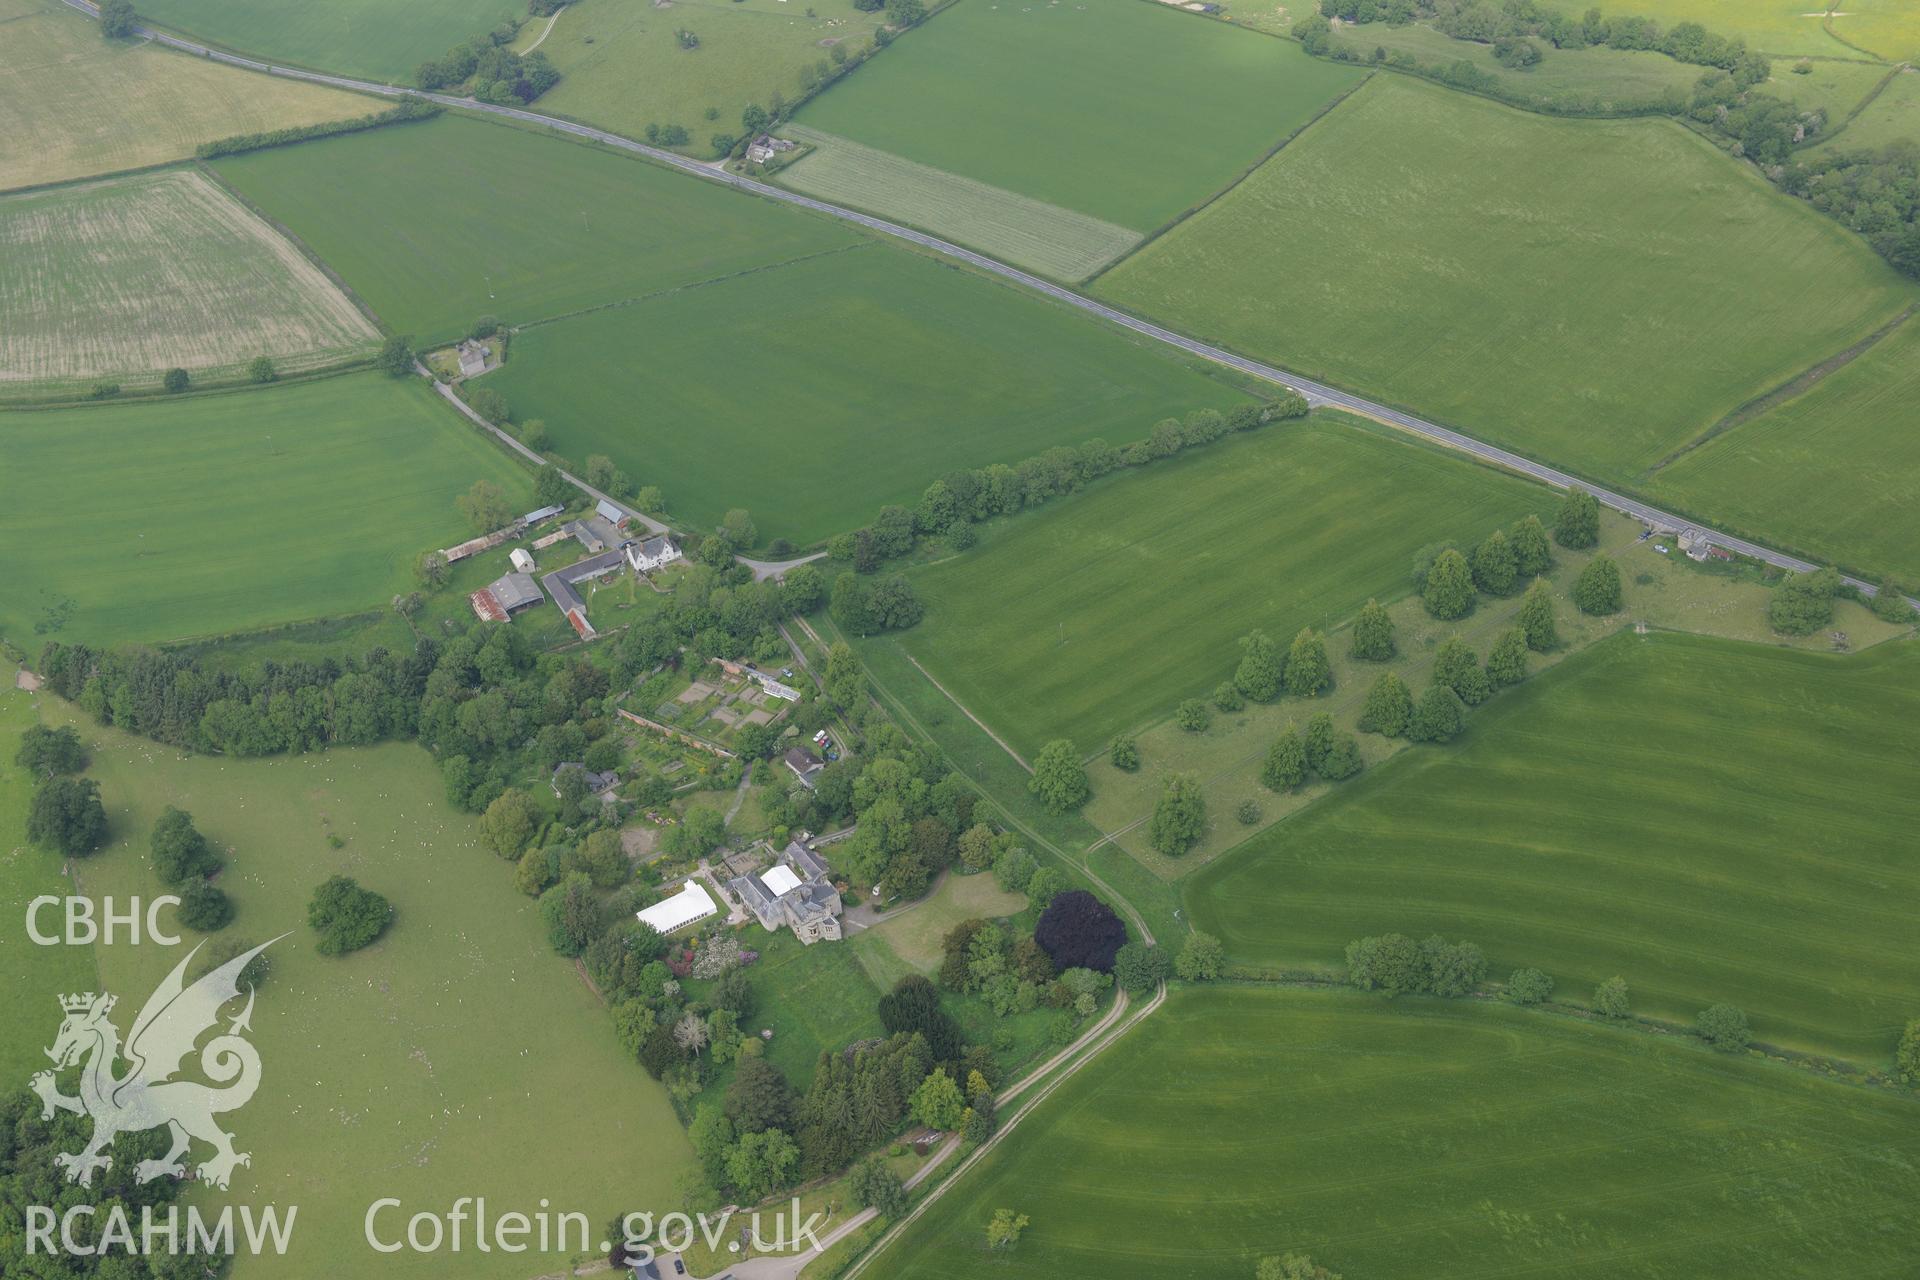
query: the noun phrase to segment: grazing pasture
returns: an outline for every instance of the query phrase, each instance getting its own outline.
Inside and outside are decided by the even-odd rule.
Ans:
[[[144,19],[241,52],[305,67],[401,85],[412,85],[412,71],[423,61],[439,57],[450,48],[511,18],[527,18],[526,6],[507,0],[342,0],[252,0],[242,5],[226,0],[144,0],[138,11]]]
[[[1844,563],[1876,576],[1890,572],[1920,583],[1920,437],[1913,429],[1914,404],[1920,401],[1920,323],[1911,318],[1869,351],[1816,383],[1802,395],[1720,435],[1654,474],[1653,494],[1751,530],[1764,528],[1813,556]]]
[[[340,359],[370,348],[379,335],[348,298],[281,236],[198,172],[177,170],[0,197],[0,393],[50,389],[108,375],[127,385],[154,385],[170,367],[231,376],[255,356],[268,355],[287,371]]]
[[[1361,78],[1359,70],[1310,58],[1296,46],[1136,0],[1083,0],[1076,4],[1025,5],[959,0],[799,111],[798,123],[988,185],[1146,233],[1209,198]]]
[[[1055,445],[1140,439],[1164,416],[1244,402],[1241,393],[1140,340],[998,283],[902,250],[868,242],[860,247],[676,291],[523,331],[506,366],[480,382],[503,392],[517,418],[543,418],[556,452],[577,460],[598,453],[611,457],[638,483],[662,486],[673,513],[695,527],[713,527],[730,507],[750,509],[762,537],[808,543],[868,523],[883,503],[914,503],[929,483],[952,469],[1019,460]]]
[[[1636,1012],[1682,1021],[1719,1000],[1745,1009],[1758,1039],[1880,1066],[1920,999],[1920,867],[1912,844],[1920,797],[1909,784],[1920,737],[1920,644],[1898,641],[1846,658],[1656,632],[1644,637],[1623,633],[1478,710],[1459,746],[1407,752],[1194,875],[1185,894],[1197,927],[1221,935],[1235,961],[1264,966],[1338,966],[1350,938],[1389,931],[1469,938],[1484,947],[1496,977],[1526,964],[1547,970],[1575,1002],[1616,973],[1628,981]]]
[[[1599,121],[1544,118],[1399,76],[1377,76],[1223,199],[1100,277],[1099,295],[1197,335],[1423,412],[1484,438],[1598,477],[1627,482],[1741,405],[1872,332],[1913,303],[1917,292],[1843,226],[1770,188],[1762,177],[1670,121]]]
[[[11,587],[0,595],[0,635],[34,652],[46,638],[97,643],[168,641],[383,607],[395,593],[411,590],[414,557],[468,536],[453,500],[481,478],[503,486],[516,512],[532,506],[530,477],[417,382],[360,373],[256,391],[84,408],[0,414],[0,542],[9,547]]]
[[[1143,237],[1135,231],[962,177],[800,125],[789,125],[782,133],[816,149],[779,174],[782,185],[845,206],[884,212],[892,219],[940,231],[942,235],[1023,268],[1066,281],[1083,279],[1134,247]]]
[[[1834,31],[1848,42],[1888,61],[1905,61],[1920,56],[1920,11],[1907,0],[1847,0],[1847,3],[1834,3],[1832,20]]]
[[[858,10],[850,0],[815,0],[810,6],[776,0],[675,0],[669,5],[593,1],[568,5],[542,40],[546,18],[530,19],[517,46],[523,50],[535,44],[562,74],[562,81],[540,99],[539,109],[589,121],[638,138],[649,124],[681,125],[690,131],[691,141],[679,150],[701,157],[711,156],[714,135],[740,136],[742,111],[749,103],[796,102],[804,93],[803,73],[816,73],[837,45],[849,53],[869,47],[883,15]],[[685,30],[699,41],[696,49],[684,49],[678,37]]]
[[[1882,91],[1827,142],[1818,144],[1818,149],[1824,151],[1876,150],[1899,142],[1920,143],[1920,70],[1908,68],[1893,75]]]
[[[81,878],[90,897],[163,893],[149,866],[148,833],[165,804],[187,809],[226,863],[217,880],[237,908],[229,932],[260,942],[290,932],[270,950],[272,971],[259,990],[251,1028],[264,1067],[259,1094],[225,1121],[254,1162],[234,1175],[234,1203],[299,1205],[298,1227],[287,1255],[238,1260],[235,1277],[310,1280],[340,1275],[346,1258],[373,1258],[362,1223],[376,1197],[398,1197],[408,1206],[378,1219],[382,1236],[396,1238],[410,1213],[482,1194],[497,1211],[535,1212],[544,1197],[558,1210],[585,1212],[595,1233],[618,1211],[673,1204],[675,1179],[693,1160],[666,1093],[620,1048],[602,1004],[566,961],[552,953],[536,903],[512,890],[509,868],[478,842],[474,820],[448,807],[437,763],[415,744],[332,750],[320,755],[241,761],[187,755],[86,723],[114,841],[86,863]],[[379,942],[342,958],[318,955],[305,910],[314,889],[332,874],[350,875],[390,899],[396,918]],[[100,985],[121,995],[126,1019],[199,936],[182,929],[186,945],[97,947]],[[462,1276],[523,1280],[537,1254],[479,1253],[469,1238],[457,1267]],[[408,1250],[378,1259],[382,1273],[433,1280],[447,1275],[447,1255]],[[54,1027],[53,989],[33,1025]]]
[[[525,130],[466,119],[442,119],[222,159],[215,165],[224,180],[293,231],[328,263],[389,327],[427,341],[455,338],[483,313],[522,324],[745,272],[859,242],[852,230],[633,159]]]
[[[1298,1252],[1343,1275],[1458,1280],[1496,1275],[1602,1280],[1675,1276],[1733,1280],[1764,1272],[1898,1277],[1912,1260],[1908,1206],[1920,1190],[1920,1136],[1911,1101],[1713,1053],[1700,1047],[1505,1007],[1246,987],[1182,991],[1064,1086],[889,1248],[873,1273],[909,1280],[997,1275],[1052,1280],[1169,1273],[1200,1280],[1246,1280],[1262,1257]],[[988,1253],[983,1228],[1000,1207],[1028,1215],[1031,1223],[1011,1251]]]
[[[1165,714],[1182,698],[1203,694],[1233,672],[1239,637],[1258,626],[1285,644],[1302,627],[1340,622],[1374,596],[1390,598],[1406,592],[1412,557],[1426,543],[1477,539],[1528,512],[1551,508],[1549,491],[1324,412],[1303,425],[1272,426],[1107,480],[1037,516],[1021,516],[986,528],[977,549],[913,572],[928,616],[896,640],[959,700],[1029,757],[1042,741],[1063,735],[1090,753],[1115,734]]]
[[[103,41],[95,21],[56,0],[0,0],[0,84],[0,189],[62,181],[186,158],[201,143],[224,137],[358,116],[380,108],[373,99],[324,87],[245,72],[137,41]]]

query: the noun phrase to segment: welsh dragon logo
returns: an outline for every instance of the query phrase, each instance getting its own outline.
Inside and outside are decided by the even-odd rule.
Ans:
[[[60,997],[64,1020],[48,1054],[55,1068],[35,1074],[30,1085],[43,1101],[42,1119],[51,1119],[57,1108],[93,1118],[93,1136],[81,1151],[54,1157],[69,1181],[89,1187],[95,1169],[111,1169],[112,1158],[104,1154],[118,1134],[167,1126],[173,1145],[163,1158],[138,1162],[135,1179],[141,1184],[161,1176],[185,1176],[183,1158],[195,1138],[214,1146],[213,1156],[195,1168],[200,1179],[225,1190],[237,1165],[251,1165],[250,1154],[234,1150],[233,1137],[221,1128],[215,1116],[243,1107],[257,1090],[261,1069],[258,1052],[241,1033],[249,1029],[255,994],[249,985],[244,1009],[198,1051],[201,1071],[214,1085],[175,1078],[202,1035],[219,1023],[222,1008],[240,996],[241,971],[276,938],[229,960],[188,986],[183,979],[198,945],[162,981],[136,1017],[123,1051],[118,1029],[108,1020],[118,998],[92,992]],[[82,1064],[77,1097],[59,1093],[54,1072]],[[126,1073],[114,1075],[115,1063],[125,1057]]]

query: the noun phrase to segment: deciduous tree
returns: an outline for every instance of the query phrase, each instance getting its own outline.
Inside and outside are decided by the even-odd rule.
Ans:
[[[36,788],[29,807],[27,835],[30,840],[66,856],[82,856],[96,852],[105,841],[108,825],[97,782],[90,779],[55,777],[44,781]]]
[[[1563,547],[1576,550],[1593,547],[1599,541],[1599,510],[1597,501],[1591,493],[1577,487],[1567,489],[1559,507],[1553,532],[1553,540]]]
[[[1490,651],[1484,672],[1494,688],[1508,687],[1523,681],[1526,675],[1527,636],[1524,628],[1516,626],[1503,633]]]
[[[1601,983],[1595,990],[1593,998],[1593,1009],[1603,1016],[1616,1019],[1625,1018],[1629,1012],[1629,992],[1627,984],[1621,976],[1614,976]]]
[[[1175,961],[1175,974],[1184,981],[1208,981],[1218,979],[1224,970],[1224,950],[1219,938],[1205,932],[1195,931],[1186,938]]]
[[[221,861],[195,826],[189,813],[167,805],[153,827],[150,837],[150,846],[155,873],[163,884],[172,886],[209,876],[220,868]]]
[[[1457,736],[1464,724],[1464,707],[1457,695],[1445,685],[1436,683],[1423,695],[1408,722],[1407,735],[1414,742],[1446,742]]]
[[[1332,686],[1332,673],[1324,640],[1310,628],[1303,628],[1294,639],[1288,653],[1284,678],[1288,692],[1297,697],[1313,697]]]
[[[1573,601],[1581,611],[1590,615],[1607,615],[1618,611],[1621,606],[1621,578],[1617,565],[1609,556],[1602,554],[1595,557],[1582,571],[1575,583],[1571,593]]]
[[[1029,791],[1036,795],[1054,812],[1066,812],[1081,807],[1089,797],[1090,790],[1086,771],[1072,742],[1066,739],[1055,739],[1046,743],[1035,756],[1033,773],[1029,781]]]
[[[1357,725],[1362,731],[1377,733],[1387,737],[1399,737],[1406,733],[1413,711],[1413,703],[1409,689],[1396,673],[1389,671],[1382,674],[1369,689]]]
[[[1199,779],[1188,773],[1173,773],[1166,776],[1150,824],[1149,836],[1152,847],[1164,855],[1175,857],[1185,854],[1204,834],[1206,827],[1204,794]]]
[[[1440,553],[1428,571],[1422,595],[1427,609],[1431,616],[1441,620],[1456,620],[1466,617],[1474,610],[1475,588],[1466,558],[1457,550],[1449,548]]]
[[[1695,1018],[1695,1033],[1710,1046],[1724,1052],[1737,1052],[1745,1050],[1751,1042],[1751,1033],[1747,1017],[1742,1010],[1729,1004],[1719,1003],[1702,1010]]]
[[[1260,775],[1261,784],[1271,790],[1281,792],[1295,789],[1304,782],[1308,770],[1305,747],[1298,732],[1291,726],[1274,741],[1267,754]]]
[[[1550,588],[1545,578],[1536,578],[1528,588],[1517,615],[1517,623],[1525,632],[1527,647],[1536,652],[1547,652],[1558,645],[1557,628]]]
[[[1546,572],[1552,565],[1551,547],[1545,530],[1538,517],[1530,514],[1514,524],[1508,534],[1508,540],[1513,552],[1516,572],[1518,580],[1529,580]]]
[[[1491,595],[1504,596],[1512,590],[1518,577],[1517,557],[1504,532],[1496,529],[1475,549],[1471,566],[1474,582],[1478,589]]]
[[[1249,700],[1261,703],[1271,702],[1279,696],[1283,688],[1284,658],[1273,640],[1262,631],[1256,629],[1240,640],[1244,652],[1235,673],[1234,683]]]

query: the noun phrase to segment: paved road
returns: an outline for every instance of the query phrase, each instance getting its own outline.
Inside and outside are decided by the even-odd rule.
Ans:
[[[664,165],[772,200],[812,210],[947,256],[1177,349],[1270,383],[1298,390],[1311,404],[1342,408],[1556,487],[1583,486],[1608,506],[1658,528],[1676,531],[1690,526],[1703,530],[1717,546],[1787,569],[1805,571],[1818,567],[1801,559],[1703,525],[1404,412],[1186,336],[1108,306],[1065,287],[915,229],[725,171],[720,168],[604,130],[528,110],[276,65],[226,52],[162,32],[140,28],[156,42],[199,56],[264,73],[390,97],[412,94],[449,107],[479,111],[550,128],[645,157]],[[94,0],[64,0],[68,5],[95,17],[99,12]],[[1872,595],[1875,585],[1848,577],[1848,583]]]

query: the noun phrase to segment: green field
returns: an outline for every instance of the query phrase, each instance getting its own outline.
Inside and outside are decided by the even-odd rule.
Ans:
[[[156,385],[167,368],[182,367],[199,376],[237,376],[253,356],[270,355],[284,372],[368,352],[379,335],[348,298],[281,236],[197,171],[175,170],[0,197],[0,326],[0,394],[77,385],[106,374],[127,385]]]
[[[1409,752],[1196,874],[1186,894],[1197,927],[1220,934],[1237,960],[1260,965],[1338,965],[1350,938],[1389,931],[1469,937],[1485,949],[1496,977],[1527,964],[1554,974],[1565,997],[1584,1003],[1596,982],[1623,975],[1639,1012],[1681,1021],[1718,1000],[1746,1009],[1759,1039],[1882,1066],[1901,1024],[1920,1010],[1920,869],[1912,844],[1920,797],[1907,782],[1920,738],[1920,645],[1898,641],[1847,659],[1656,632],[1643,638],[1625,632],[1480,710],[1457,749]]]
[[[943,235],[1020,267],[1066,281],[1082,280],[1135,246],[1143,238],[1138,232],[988,185],[800,125],[788,125],[782,133],[816,149],[780,173],[782,185],[848,207],[884,212],[892,219],[940,231]]]
[[[1771,189],[1762,177],[1669,121],[1573,121],[1535,116],[1399,76],[1377,77],[1222,200],[1102,276],[1098,294],[1187,331],[1435,416],[1476,435],[1602,478],[1630,480],[1746,402],[1855,342],[1912,304],[1916,291],[1842,226]]]
[[[1920,324],[1910,319],[1867,353],[1818,382],[1803,395],[1722,434],[1654,474],[1653,493],[1750,529],[1764,528],[1815,556],[1848,564],[1875,575],[1891,572],[1920,583],[1920,439],[1912,429],[1913,407],[1920,394]]]
[[[56,0],[0,0],[0,83],[0,189],[61,181],[185,158],[200,144],[219,138],[361,115],[379,108],[373,99],[324,87],[245,72],[138,41],[103,41],[95,21]]]
[[[1833,18],[1834,30],[1850,43],[1890,61],[1910,60],[1920,55],[1920,11],[1908,0],[1849,0],[1833,7],[1841,13]]]
[[[1043,6],[960,0],[801,110],[800,124],[996,187],[1146,233],[1209,198],[1360,78],[1356,70],[1312,59],[1295,46],[1135,0],[1094,0]]]
[[[1259,1258],[1297,1251],[1348,1277],[1746,1280],[1750,1276],[1897,1278],[1913,1270],[1912,1200],[1920,1193],[1920,1134],[1912,1102],[1665,1041],[1502,1007],[1463,1007],[1413,1000],[1393,1005],[1355,994],[1233,988],[1184,992],[1074,1078],[884,1253],[869,1274],[909,1280],[990,1275],[1060,1279],[1153,1275],[1246,1280]],[[1032,1219],[1013,1250],[987,1253],[983,1227],[1002,1206]]]
[[[526,18],[526,5],[502,0],[261,0],[237,5],[230,0],[144,0],[139,10],[142,18],[242,52],[315,69],[374,79],[386,83],[412,85],[412,72],[420,62],[439,57],[455,45],[510,18]]]
[[[166,803],[186,809],[228,862],[217,880],[238,908],[230,929],[259,942],[291,930],[272,950],[272,974],[260,991],[252,1026],[264,1068],[260,1093],[226,1121],[254,1160],[232,1183],[235,1203],[299,1205],[298,1231],[288,1256],[236,1264],[234,1276],[295,1280],[377,1270],[397,1276],[443,1277],[448,1256],[409,1251],[381,1258],[364,1243],[361,1219],[380,1195],[443,1213],[457,1196],[485,1194],[498,1211],[536,1211],[540,1200],[588,1214],[595,1231],[617,1210],[676,1203],[672,1184],[691,1156],[666,1094],[618,1045],[601,1002],[549,946],[534,902],[513,892],[505,865],[477,842],[473,820],[448,808],[434,759],[413,744],[328,752],[319,756],[241,762],[189,756],[88,724],[114,842],[81,871],[89,896],[161,893],[148,865],[147,832]],[[393,901],[396,920],[381,942],[345,958],[320,957],[303,916],[313,888],[331,874],[349,874]],[[101,982],[121,996],[125,1019],[183,953],[170,947],[99,947]],[[557,1259],[474,1252],[459,1257],[460,1275],[517,1280],[554,1266]],[[35,1038],[57,1025],[48,1015],[31,1023]]]
[[[676,517],[709,528],[732,506],[751,510],[763,540],[781,536],[803,544],[868,523],[883,503],[913,503],[931,481],[956,468],[1019,460],[1054,446],[1104,437],[1115,444],[1145,437],[1160,417],[1241,402],[1240,392],[1164,356],[1162,349],[997,283],[904,251],[869,243],[848,252],[821,256],[526,330],[517,337],[511,362],[482,382],[503,392],[517,418],[543,418],[557,452],[575,459],[604,452],[640,484],[661,485]]]
[[[456,337],[482,313],[520,324],[733,275],[858,242],[847,229],[648,164],[540,134],[461,118],[443,119],[225,159],[216,164],[221,176],[310,245],[389,326],[424,340]]]
[[[1113,479],[1041,516],[1018,517],[988,531],[973,551],[915,572],[928,617],[898,641],[964,704],[1027,755],[1044,740],[1063,735],[1090,753],[1116,733],[1167,713],[1179,699],[1206,691],[1233,672],[1238,638],[1257,626],[1285,642],[1302,626],[1341,621],[1372,597],[1404,593],[1411,557],[1429,542],[1477,539],[1527,512],[1551,507],[1548,491],[1325,413],[1306,425],[1272,427]]]
[[[1716,34],[1744,39],[1749,47],[1774,56],[1793,55],[1859,56],[1824,31],[1822,16],[1829,6],[1802,0],[1638,0],[1618,8],[1618,13],[1652,17],[1668,28],[1683,21],[1697,22]],[[1848,12],[1834,23],[1844,35],[1874,2],[1863,4],[1848,3],[1831,6]]]
[[[0,414],[7,466],[0,468],[0,541],[11,550],[12,587],[0,596],[0,634],[33,652],[47,639],[96,643],[156,642],[383,607],[393,594],[411,589],[414,557],[468,536],[453,499],[482,477],[503,485],[516,511],[532,506],[530,476],[439,402],[423,384],[360,374],[243,393],[85,408]]]
[[[828,60],[834,44],[852,52],[870,46],[882,15],[859,11],[850,0],[817,0],[810,6],[775,0],[673,0],[670,6],[610,0],[582,0],[565,8],[543,40],[546,19],[531,19],[517,48],[538,47],[562,74],[562,81],[539,100],[537,108],[592,122],[638,138],[649,124],[684,126],[693,138],[682,150],[701,157],[711,156],[713,135],[739,136],[742,112],[749,103],[794,102],[803,96],[802,72]],[[677,35],[688,30],[700,41],[696,49],[683,49]]]

